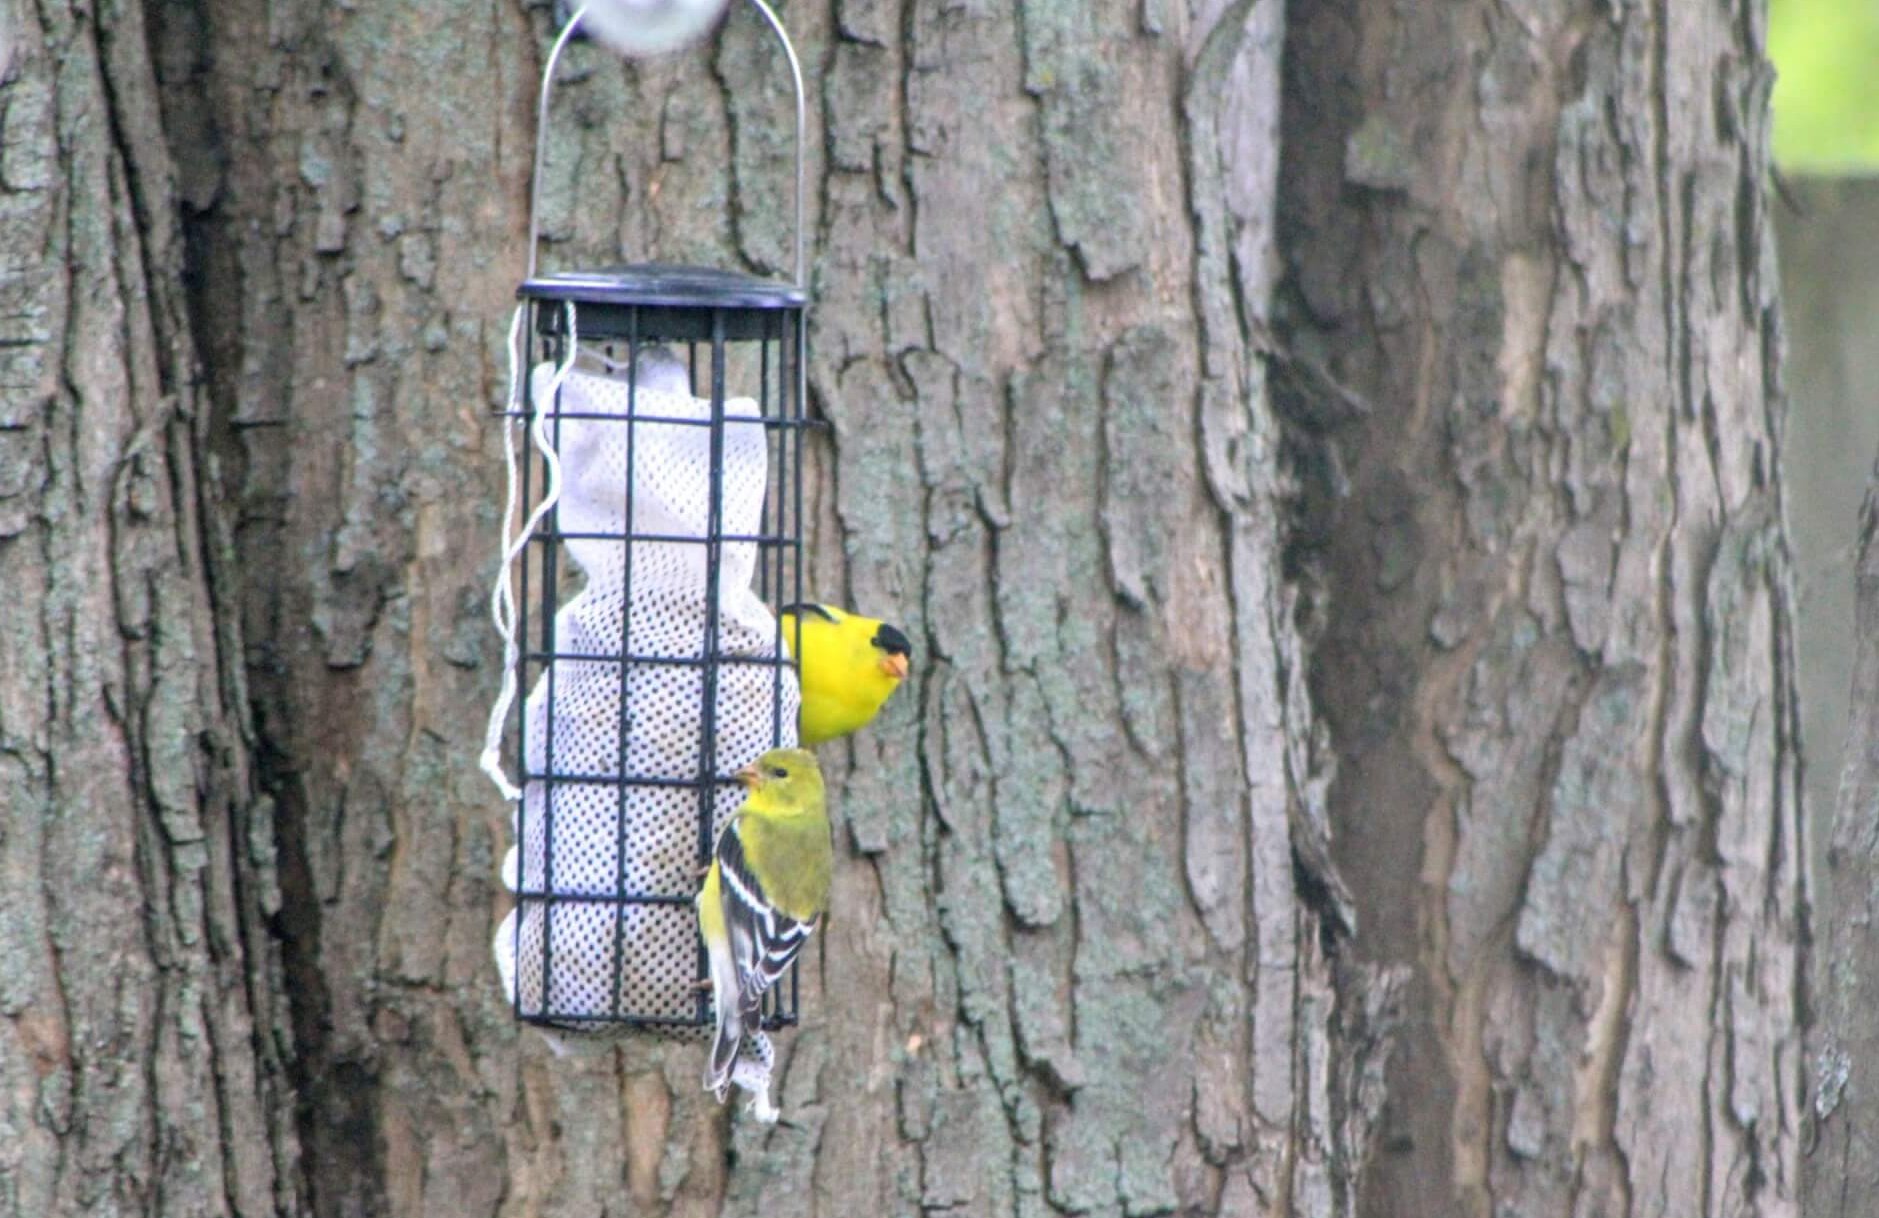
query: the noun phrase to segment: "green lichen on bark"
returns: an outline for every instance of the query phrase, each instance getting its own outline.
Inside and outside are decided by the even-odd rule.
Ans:
[[[497,673],[480,626],[497,498],[505,326],[523,259],[536,75],[552,34],[547,8],[336,9],[205,0],[60,25],[0,83],[0,242],[77,274],[7,278],[5,367],[35,391],[0,432],[0,559],[50,573],[44,598],[1,616],[0,771],[37,817],[0,839],[0,865],[35,895],[0,931],[0,1001],[23,1212],[58,1212],[99,1201],[171,1214],[1019,1213],[1346,1213],[1371,1098],[1333,1070],[1335,1037],[1374,1050],[1381,1037],[1339,1022],[1316,909],[1295,899],[1293,826],[1323,846],[1322,765],[1282,555],[1284,477],[1265,385],[1280,6],[1226,4],[1193,30],[1166,6],[904,2],[796,6],[786,13],[810,69],[810,238],[816,261],[811,405],[833,426],[811,453],[817,595],[890,614],[916,639],[917,676],[868,734],[831,752],[842,853],[834,916],[803,976],[807,1026],[784,1043],[781,1128],[725,1118],[696,1086],[696,1046],[637,1040],[561,1060],[512,1025],[487,957],[508,817],[469,763]],[[544,268],[648,257],[786,270],[792,129],[780,59],[739,5],[711,47],[625,68],[591,45],[571,50],[553,112],[543,204]],[[37,880],[47,867],[123,882],[93,904]]]
[[[276,989],[278,960],[257,895],[275,882],[268,858],[241,847],[257,832],[237,631],[213,615],[229,595],[215,477],[208,460],[183,302],[175,203],[139,5],[102,14],[45,10],[9,16],[10,62],[0,88],[0,200],[9,220],[0,241],[10,408],[6,461],[29,463],[35,476],[7,476],[0,564],[13,595],[0,615],[7,642],[0,729],[9,795],[0,858],[12,897],[0,962],[0,1080],[9,1145],[0,1178],[8,1213],[123,1212],[175,1215],[300,1212],[298,1149],[287,1073],[292,1051]]]
[[[1415,968],[1413,1031],[1391,1076],[1391,1121],[1364,1206],[1365,1213],[1796,1213],[1800,1151],[1794,1037],[1802,907],[1787,566],[1779,512],[1780,357],[1765,210],[1767,115],[1760,10],[1720,15],[1667,4],[1627,9],[1587,26],[1573,4],[1415,12],[1362,2],[1300,16],[1289,86],[1318,103],[1288,112],[1285,216],[1293,312],[1280,335],[1374,408],[1334,435],[1352,492],[1321,555],[1331,608],[1314,675],[1340,749],[1334,812],[1361,918],[1360,954]]]

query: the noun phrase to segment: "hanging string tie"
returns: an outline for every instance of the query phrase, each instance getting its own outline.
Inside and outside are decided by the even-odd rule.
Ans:
[[[517,305],[509,331],[510,381],[503,428],[505,459],[505,501],[501,524],[501,557],[491,594],[491,619],[503,643],[503,665],[500,689],[489,716],[480,766],[508,802],[518,802],[522,793],[503,769],[500,752],[507,716],[516,695],[519,646],[515,631],[516,611],[511,570],[544,518],[557,506],[562,490],[561,462],[548,432],[549,417],[558,415],[560,390],[574,369],[579,352],[576,309],[571,300],[563,304],[568,343],[566,359],[556,369],[533,415],[529,434],[535,449],[541,454],[546,472],[544,495],[518,531],[510,532],[518,507],[518,458],[516,431],[524,427],[523,378],[526,373],[527,347],[523,329],[528,304]]]

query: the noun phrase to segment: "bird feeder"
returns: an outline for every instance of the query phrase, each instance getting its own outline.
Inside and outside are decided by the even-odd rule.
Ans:
[[[483,765],[513,802],[514,843],[502,870],[516,901],[494,944],[507,995],[519,1020],[562,1028],[703,1028],[712,1021],[708,974],[692,901],[719,830],[743,796],[732,775],[769,748],[796,744],[799,685],[777,611],[802,598],[802,479],[807,301],[802,224],[804,96],[799,63],[782,24],[763,0],[748,0],[779,40],[794,78],[796,113],[794,282],[778,282],[722,269],[650,264],[543,273],[537,267],[545,144],[556,68],[587,11],[577,12],[560,34],[543,69],[526,269],[511,339],[512,384],[503,422],[509,469],[503,560],[492,605],[507,657],[503,691],[492,714]],[[796,1021],[795,971],[766,997],[764,1028]],[[512,732],[520,782],[508,779],[501,748]]]

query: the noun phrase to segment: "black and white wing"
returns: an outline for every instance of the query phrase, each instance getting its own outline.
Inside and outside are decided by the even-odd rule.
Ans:
[[[764,993],[781,978],[819,924],[820,915],[800,922],[772,906],[747,862],[736,818],[722,832],[717,849],[724,917],[732,944],[737,974],[739,1004],[746,1016],[755,1016]]]

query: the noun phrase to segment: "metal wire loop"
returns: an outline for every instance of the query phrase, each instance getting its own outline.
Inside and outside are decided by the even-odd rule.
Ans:
[[[796,113],[794,207],[794,284],[806,289],[805,230],[805,190],[806,102],[800,61],[783,24],[766,0],[746,0],[755,8],[779,40],[791,71]],[[538,111],[538,125],[531,187],[526,278],[535,279],[538,265],[540,208],[551,98],[558,65],[567,45],[573,40],[591,6],[583,5],[568,21],[554,43],[544,68]]]

